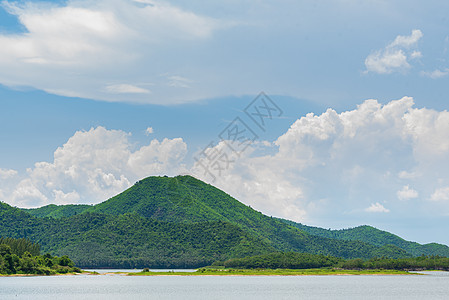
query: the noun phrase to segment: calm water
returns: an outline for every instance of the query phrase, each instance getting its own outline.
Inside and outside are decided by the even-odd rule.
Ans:
[[[372,276],[167,276],[141,277],[90,275],[39,277],[0,277],[0,299],[154,299],[305,299],[449,299],[449,274],[445,272],[432,272],[426,276],[384,276],[380,275]]]

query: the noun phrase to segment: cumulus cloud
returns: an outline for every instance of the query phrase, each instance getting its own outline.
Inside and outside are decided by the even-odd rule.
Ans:
[[[399,47],[409,48],[417,44],[418,42],[423,36],[422,32],[420,30],[414,29],[416,30],[412,30],[412,32],[410,36],[404,36],[398,35],[392,43],[387,46],[388,48]]]
[[[401,99],[382,104],[375,100],[367,100],[352,110],[339,113],[331,108],[319,115],[311,113],[301,117],[293,123],[289,129],[272,144],[254,143],[244,155],[232,157],[232,163],[217,178],[214,183],[242,201],[268,213],[303,222],[312,221],[318,218],[335,218],[335,214],[354,217],[359,211],[380,211],[395,210],[398,198],[402,200],[418,198],[427,199],[434,193],[436,185],[449,184],[449,118],[449,112],[416,108],[412,98],[405,97]],[[208,180],[207,174],[199,167],[195,174],[203,179]],[[404,211],[410,208],[406,202],[398,210]],[[380,201],[388,201],[391,207],[384,208]],[[261,145],[267,147],[266,151],[254,151]],[[432,199],[443,198],[440,190]],[[224,150],[217,145],[216,149]]]
[[[207,157],[198,156],[199,160],[191,170],[193,175],[222,189],[236,198],[255,209],[266,213],[272,215],[285,217],[294,220],[304,220],[306,213],[302,201],[303,195],[301,187],[295,185],[291,180],[287,180],[280,161],[269,156],[250,156],[256,146],[254,143],[251,148],[239,155],[238,155],[226,146],[226,142],[222,141],[216,145],[206,149]]]
[[[129,141],[130,133],[99,127],[77,132],[63,145],[55,151],[53,161],[37,163],[24,174],[15,174],[7,184],[0,180],[0,185],[5,201],[18,206],[35,206],[57,202],[94,203],[102,201],[128,187],[135,181],[150,175],[174,175],[188,173],[213,184],[245,203],[267,214],[305,222],[340,217],[342,221],[357,217],[361,212],[390,211],[390,215],[399,213],[413,214],[413,205],[419,205],[421,199],[426,199],[426,211],[436,214],[446,213],[442,207],[449,197],[449,112],[415,107],[413,98],[405,97],[383,104],[371,99],[365,101],[352,110],[340,112],[330,109],[318,115],[312,113],[299,117],[288,130],[272,143],[262,141],[251,143],[245,151],[237,154],[227,145],[228,140],[209,145],[207,157],[197,152],[198,161],[192,166],[186,166],[187,144],[180,138],[153,140],[137,148]],[[214,181],[203,166],[210,165],[215,173],[220,169],[210,163],[219,158],[222,166]],[[398,202],[402,200],[413,199],[417,200]],[[228,154],[227,159],[221,154]]]
[[[10,203],[22,207],[39,206],[51,203],[63,204],[70,203],[97,203],[103,201],[127,188],[136,181],[146,176],[167,174],[176,175],[184,169],[182,162],[187,151],[187,147],[181,138],[165,139],[163,141],[153,140],[148,144],[132,152],[133,145],[128,140],[130,134],[119,130],[109,130],[103,127],[98,127],[85,131],[78,131],[62,146],[55,151],[53,162],[37,162],[33,168],[29,168],[26,175],[9,193],[5,200]]]
[[[446,68],[442,70],[438,69],[431,71],[423,71],[422,70],[421,75],[434,79],[436,79],[441,78],[447,76],[449,73],[449,69],[447,68]]]
[[[18,172],[16,170],[8,169],[1,169],[0,167],[0,179],[4,179],[3,180],[11,178],[17,175]]]
[[[435,190],[435,192],[431,195],[430,200],[433,201],[448,201],[449,199],[449,187],[442,187],[444,188],[439,188]]]
[[[390,210],[385,208],[383,205],[378,202],[372,204],[370,204],[372,205],[365,209],[366,212],[375,213],[389,213],[390,211]]]
[[[372,72],[380,74],[389,74],[395,72],[404,72],[411,68],[408,60],[419,58],[422,56],[421,52],[416,50],[411,51],[410,48],[416,46],[418,42],[422,37],[423,35],[421,31],[416,29],[412,31],[411,36],[404,36],[398,35],[393,42],[388,45],[382,50],[378,50],[370,54],[365,60],[366,72]]]
[[[182,44],[200,43],[210,38],[216,30],[228,26],[218,20],[196,14],[172,5],[165,1],[149,1],[105,0],[97,1],[73,0],[60,5],[54,4],[28,1],[22,2],[3,1],[2,6],[11,14],[15,15],[26,30],[25,33],[8,34],[0,33],[0,83],[9,86],[28,86],[58,95],[81,97],[109,101],[126,101],[164,104],[192,100],[192,95],[181,95],[177,89],[185,89],[192,82],[182,73],[168,77],[161,75],[178,69],[175,62],[179,55],[170,55],[167,50],[173,47],[182,48]]]
[[[398,199],[403,200],[407,200],[415,198],[419,197],[418,196],[418,192],[407,185],[405,186],[403,186],[403,188],[401,190],[397,191],[397,195]]]

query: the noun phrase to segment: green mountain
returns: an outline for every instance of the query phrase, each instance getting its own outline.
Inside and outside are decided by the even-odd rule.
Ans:
[[[398,246],[388,244],[376,245],[363,241],[338,239],[311,234],[284,220],[268,217],[241,203],[222,191],[190,176],[178,176],[173,178],[165,177],[150,177],[140,181],[122,193],[106,201],[96,205],[74,205],[62,206],[50,205],[38,209],[22,210],[1,203],[0,208],[0,236],[29,239],[40,244],[43,252],[49,252],[54,255],[69,255],[80,267],[199,267],[219,260],[271,253],[275,251],[289,251],[328,255],[346,258],[367,258],[385,256],[394,258],[412,256]]]
[[[28,209],[22,209],[28,212],[32,215],[38,217],[50,217],[55,218],[68,217],[79,214],[83,212],[87,209],[91,207],[90,205],[59,205],[52,204],[38,208]]]
[[[393,245],[403,249],[414,256],[429,255],[437,255],[447,257],[449,257],[449,247],[445,245],[434,243],[425,244],[423,245],[416,242],[407,241],[398,236],[388,232],[380,230],[371,226],[364,225],[353,228],[337,230],[324,229],[322,228],[309,226],[282,219],[282,221],[301,230],[313,235],[318,236],[341,240],[354,241],[361,241],[378,246]]]
[[[219,221],[187,223],[163,222],[142,217],[136,214],[110,215],[87,212],[69,217],[56,218],[37,218],[24,211],[10,206],[4,203],[0,203],[0,236],[16,238],[26,238],[40,244],[42,252],[47,252],[58,256],[69,255],[79,267],[104,267],[127,268],[143,267],[164,268],[179,268],[203,266],[218,260],[223,260],[233,257],[240,257],[273,252],[273,248],[243,230],[239,226]]]

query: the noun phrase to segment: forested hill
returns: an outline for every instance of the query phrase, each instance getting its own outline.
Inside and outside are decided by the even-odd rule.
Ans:
[[[143,179],[122,193],[102,203],[92,206],[86,205],[46,206],[38,209],[22,210],[14,208],[2,203],[0,207],[0,236],[29,239],[40,244],[43,250],[54,255],[69,255],[74,261],[82,266],[99,267],[135,267],[146,266],[171,267],[200,266],[218,260],[281,251],[290,251],[330,255],[346,258],[367,258],[385,256],[394,258],[412,256],[395,245],[376,245],[365,242],[330,238],[311,234],[279,219],[268,217],[241,203],[224,192],[190,176],[179,176],[172,178],[163,176]]]
[[[86,212],[68,217],[57,218],[37,218],[19,209],[0,202],[0,237],[25,238],[40,244],[42,252],[60,256],[67,255],[80,267],[139,268],[143,267],[164,268],[187,268],[203,266],[218,260],[224,260],[233,257],[244,257],[250,255],[269,253],[276,250],[234,224],[216,221],[193,223],[189,224],[157,221],[142,217],[136,214],[111,215]]]
[[[337,230],[324,229],[322,228],[309,226],[286,220],[281,220],[288,224],[294,226],[312,235],[342,240],[355,241],[361,241],[379,246],[390,245],[394,245],[402,249],[415,256],[426,255],[436,255],[449,257],[449,247],[445,245],[434,243],[425,244],[423,245],[415,242],[407,241],[398,236],[388,232],[380,230],[371,226],[364,225],[353,228]]]
[[[91,207],[91,205],[59,205],[52,204],[38,208],[28,209],[23,209],[32,215],[36,217],[41,217],[39,218],[48,217],[55,218],[68,217],[79,214],[83,212],[87,209]]]
[[[67,216],[70,210],[79,214],[81,209],[83,213],[97,213],[118,216],[128,213],[136,214],[148,219],[164,222],[187,223],[220,221],[238,226],[267,245],[281,251],[295,251],[335,255],[341,257],[370,257],[380,255],[395,257],[407,256],[406,252],[396,247],[379,247],[366,243],[350,241],[342,241],[310,235],[275,218],[269,217],[243,204],[224,192],[191,176],[185,176],[165,177],[149,177],[138,182],[133,186],[122,193],[106,201],[90,207],[84,207],[70,206],[66,211],[63,206],[52,206],[30,211],[35,215],[42,215],[42,210],[46,210],[48,217],[64,211]]]

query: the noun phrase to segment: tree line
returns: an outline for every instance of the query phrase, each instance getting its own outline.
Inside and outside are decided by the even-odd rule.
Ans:
[[[0,238],[0,274],[30,274],[49,275],[69,273],[77,272],[81,272],[80,268],[75,267],[74,264],[68,256],[57,257],[49,254],[41,255],[39,250],[40,248],[38,244],[25,239]]]
[[[318,255],[305,253],[287,252],[277,252],[273,253],[242,258],[230,259],[223,262],[217,261],[212,265],[219,266],[223,266],[227,268],[254,269],[258,268],[265,269],[299,269],[322,268],[334,268],[350,270],[383,269],[396,270],[440,270],[449,271],[449,258],[437,256],[424,256],[394,259],[386,257],[382,257],[367,259],[346,259],[325,255]]]

